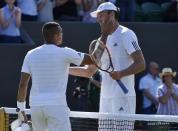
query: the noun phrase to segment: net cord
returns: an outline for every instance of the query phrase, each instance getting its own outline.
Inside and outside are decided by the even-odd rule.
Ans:
[[[135,114],[116,114],[106,113],[90,112],[85,112],[71,111],[70,113],[70,117],[79,118],[87,118],[104,119],[110,119],[127,120],[134,120],[132,121],[136,120],[149,121],[156,121],[173,122],[178,122],[178,116],[168,115],[151,115]],[[5,112],[11,114],[17,114],[16,109],[17,108],[12,108],[4,107]],[[30,114],[30,109],[27,109],[25,110],[26,114]]]

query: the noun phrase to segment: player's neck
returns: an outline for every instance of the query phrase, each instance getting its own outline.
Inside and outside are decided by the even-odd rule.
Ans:
[[[111,34],[116,31],[119,26],[119,23],[117,22],[115,22],[112,27],[111,31],[110,35]]]
[[[45,44],[50,45],[57,45],[56,42],[52,41],[46,41]]]

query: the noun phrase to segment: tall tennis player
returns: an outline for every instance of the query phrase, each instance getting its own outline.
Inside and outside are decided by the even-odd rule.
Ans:
[[[137,37],[134,32],[130,29],[119,24],[118,20],[119,14],[119,9],[113,4],[109,2],[106,2],[99,5],[96,11],[92,12],[91,16],[96,18],[98,23],[100,24],[101,30],[101,34],[105,33],[106,30],[109,34],[106,41],[103,41],[106,45],[111,55],[112,63],[113,61],[113,66],[115,70],[109,74],[101,70],[102,79],[101,88],[100,103],[100,107],[99,111],[102,113],[117,113],[134,114],[136,109],[136,96],[134,88],[134,75],[144,70],[145,68],[145,61],[140,47],[138,43]],[[91,65],[83,67],[70,67],[70,74],[80,76],[86,77],[90,77],[94,74],[98,67]],[[128,90],[126,95],[119,86],[121,86],[114,80],[121,80]],[[105,56],[104,52],[101,60],[101,64],[105,64],[109,60]]]
[[[42,34],[45,42],[43,45],[29,51],[25,56],[21,72],[21,76],[18,93],[17,102],[17,106],[24,114],[27,89],[30,78],[32,79],[32,85],[30,93],[30,101],[29,99],[31,111],[32,125],[34,131],[71,131],[71,127],[69,119],[69,109],[67,105],[66,98],[66,90],[70,64],[72,63],[76,65],[80,65],[91,64],[92,62],[89,55],[76,51],[70,48],[64,47],[66,48],[59,47],[60,44],[62,44],[62,28],[58,23],[54,22],[45,23],[42,29]]]

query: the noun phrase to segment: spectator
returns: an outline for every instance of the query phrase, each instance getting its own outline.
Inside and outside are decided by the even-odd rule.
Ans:
[[[90,13],[97,9],[97,8],[99,1],[97,0],[82,0],[82,2],[84,13],[82,21],[86,23],[95,23],[96,22],[96,18],[91,17]]]
[[[54,19],[56,20],[65,21],[78,21],[79,19],[77,7],[77,5],[75,1],[76,0],[55,0],[55,6],[53,10]]]
[[[178,115],[178,85],[174,83],[174,79],[176,75],[176,72],[173,72],[171,68],[163,68],[162,73],[161,71],[160,76],[162,79],[163,83],[158,89],[158,95],[157,93],[159,101],[159,102],[157,114],[162,115]]]
[[[38,0],[37,4],[38,12],[38,21],[45,22],[53,21],[54,17],[53,19],[53,0]]]
[[[135,14],[136,4],[135,0],[117,0],[116,2],[116,6],[119,6],[120,10],[121,10],[119,15],[120,17],[119,16],[120,21],[134,21]]]
[[[142,113],[145,114],[155,114],[156,112],[156,108],[158,105],[158,99],[156,97],[156,93],[158,88],[162,83],[160,78],[159,77],[159,65],[155,62],[150,62],[148,67],[149,69],[148,73],[140,79],[139,85],[139,89],[142,91],[143,95],[143,96]]]
[[[17,6],[21,8],[22,12],[22,21],[36,21],[37,19],[37,4],[35,0],[17,0]]]
[[[0,33],[1,42],[4,43],[21,43],[20,31],[19,28],[21,25],[21,12],[20,8],[16,7],[14,4],[15,0],[5,0],[6,4],[3,8],[0,9],[0,24],[1,28]]]

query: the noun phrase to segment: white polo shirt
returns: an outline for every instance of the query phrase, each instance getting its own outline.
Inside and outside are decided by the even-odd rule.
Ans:
[[[30,104],[31,106],[50,105],[67,105],[66,100],[66,90],[68,78],[70,64],[72,63],[76,65],[80,65],[84,57],[84,54],[76,51],[72,49],[65,47],[66,48],[58,47],[55,45],[49,44],[51,45],[45,44],[30,51],[29,51],[25,57],[22,68],[22,72],[24,72],[30,74],[32,78],[32,85],[30,95]]]
[[[130,55],[137,50],[141,50],[138,44],[137,38],[134,32],[131,30],[123,26],[119,25],[115,32],[108,36],[106,44],[110,52],[112,59],[113,65],[116,71],[117,70],[122,70],[128,68],[133,62],[133,61]],[[102,87],[101,94],[101,98],[107,98],[120,97],[131,96],[135,96],[134,81],[134,75],[130,75],[122,78],[121,80],[125,85],[128,89],[129,91],[127,95],[125,95],[115,80],[112,79],[108,73],[102,71],[102,82],[101,89]],[[107,60],[108,59],[104,59],[104,55],[106,54],[103,54],[102,60],[102,64],[105,64]]]

